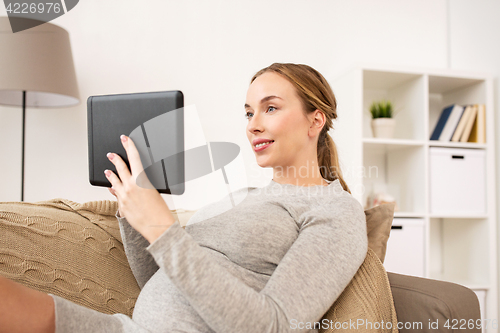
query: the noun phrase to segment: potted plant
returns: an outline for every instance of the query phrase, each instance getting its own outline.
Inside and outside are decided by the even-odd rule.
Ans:
[[[395,119],[393,119],[393,107],[391,102],[386,100],[381,101],[375,101],[371,104],[370,108],[370,112],[372,117],[371,124],[373,136],[377,138],[392,138],[393,136],[395,125]]]

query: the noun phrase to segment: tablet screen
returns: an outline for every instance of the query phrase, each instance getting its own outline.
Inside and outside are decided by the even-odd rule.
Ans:
[[[88,122],[89,176],[91,184],[97,186],[112,187],[104,174],[104,170],[108,169],[118,174],[114,165],[106,156],[109,151],[118,154],[130,168],[126,153],[120,140],[120,135],[124,134],[130,137],[138,149],[145,172],[137,177],[137,184],[144,187],[148,187],[144,177],[146,176],[149,183],[161,193],[181,195],[184,191],[184,128],[183,95],[181,91],[165,91],[157,92],[91,96],[87,100]]]

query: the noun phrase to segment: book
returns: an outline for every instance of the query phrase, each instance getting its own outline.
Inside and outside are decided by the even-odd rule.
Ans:
[[[460,139],[460,142],[466,142],[468,141],[473,127],[476,122],[477,116],[477,109],[478,111],[477,105],[472,105],[469,121],[467,123],[465,127],[462,135]]]
[[[486,114],[485,105],[483,104],[479,104],[478,107],[478,138],[480,139],[479,143],[486,143]]]
[[[457,104],[453,104],[451,113],[448,118],[439,138],[439,141],[449,142],[450,141],[455,130],[461,117],[465,107]]]
[[[440,116],[438,121],[430,138],[430,140],[438,140],[447,121],[450,115],[453,108],[453,105],[443,109]]]
[[[474,118],[474,123],[469,136],[467,140],[467,142],[470,142],[477,143],[477,122]],[[476,117],[477,119],[477,116]]]
[[[483,104],[478,104],[477,107],[477,114],[476,121],[473,127],[472,128],[468,141],[469,142],[486,143],[486,114],[485,105]]]
[[[454,142],[459,142],[461,138],[467,123],[468,123],[471,113],[473,105],[467,105],[462,115],[455,131],[453,134],[451,141]]]

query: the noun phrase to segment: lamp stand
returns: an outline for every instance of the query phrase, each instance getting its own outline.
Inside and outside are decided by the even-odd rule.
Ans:
[[[27,91],[23,90],[23,97],[22,108],[23,112],[22,117],[22,163],[21,170],[22,168],[21,177],[21,201],[24,201],[24,170],[25,164],[24,160],[25,154],[25,128],[26,108],[26,92]]]

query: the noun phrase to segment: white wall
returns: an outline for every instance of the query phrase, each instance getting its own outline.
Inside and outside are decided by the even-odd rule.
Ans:
[[[65,109],[29,109],[27,114],[26,168],[25,173],[25,201],[37,201],[60,197],[80,202],[113,198],[105,188],[93,187],[88,182],[86,102],[87,96],[115,93],[181,89],[185,94],[185,105],[196,105],[208,141],[234,141],[241,146],[249,185],[260,186],[267,183],[272,176],[270,168],[260,173],[246,138],[243,105],[250,78],[257,70],[274,62],[293,62],[310,64],[330,79],[356,61],[427,67],[446,67],[446,2],[433,0],[417,1],[301,1],[176,1],[154,0],[139,3],[131,0],[108,1],[86,0],[81,2],[73,10],[52,22],[69,30],[82,102],[79,106]],[[0,153],[3,162],[0,166],[0,201],[20,201],[21,110],[10,107],[0,107]],[[187,200],[185,208],[198,208],[197,200]],[[0,15],[6,15],[1,7]]]

